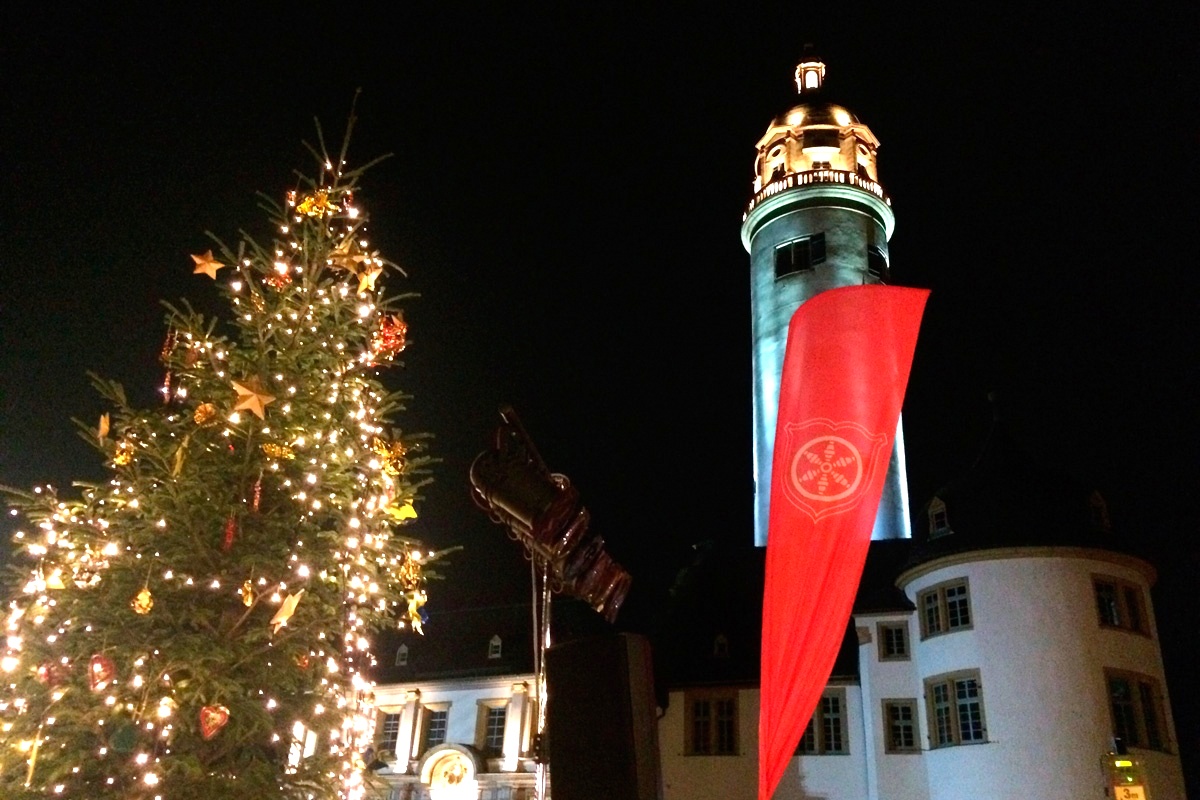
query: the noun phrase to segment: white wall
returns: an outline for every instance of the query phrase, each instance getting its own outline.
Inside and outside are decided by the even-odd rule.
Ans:
[[[1147,580],[1136,561],[1100,551],[1024,547],[1011,551],[972,554],[972,562],[933,564],[903,587],[914,603],[920,590],[941,582],[966,577],[969,584],[973,628],[920,640],[916,635],[913,649],[918,681],[943,673],[967,669],[979,669],[987,730],[987,743],[940,748],[926,754],[930,800],[957,800],[964,798],[1010,800],[1014,793],[1042,798],[1102,797],[1105,784],[1100,758],[1110,749],[1112,731],[1104,667],[1126,669],[1154,677],[1166,691],[1157,638],[1099,626],[1092,574],[1114,575],[1142,587],[1147,609],[1150,603]],[[1178,757],[1146,752],[1145,759],[1153,764],[1154,800],[1180,800],[1184,797]],[[1164,708],[1172,741],[1174,737],[1168,710]]]

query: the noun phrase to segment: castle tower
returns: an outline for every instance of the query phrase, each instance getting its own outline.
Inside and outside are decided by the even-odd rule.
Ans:
[[[744,214],[740,237],[751,258],[751,292],[753,336],[753,435],[755,487],[755,543],[766,546],[772,463],[780,381],[789,323],[796,308],[824,289],[886,281],[889,275],[888,242],[895,226],[890,201],[877,179],[876,156],[879,142],[871,131],[848,110],[829,101],[825,89],[825,64],[815,57],[803,59],[794,72],[801,103],[773,120],[757,144],[752,197]],[[898,430],[872,539],[910,538],[910,528],[902,430]]]

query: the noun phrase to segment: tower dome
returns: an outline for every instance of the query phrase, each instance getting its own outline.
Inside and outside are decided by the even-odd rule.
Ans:
[[[753,357],[753,431],[755,494],[755,543],[766,545],[773,453],[781,373],[790,319],[801,304],[824,290],[847,286],[882,283],[890,278],[888,243],[895,225],[892,209],[877,174],[876,155],[880,142],[852,111],[828,98],[825,65],[819,58],[805,56],[794,71],[801,102],[773,119],[756,145],[751,198],[744,213],[740,238],[750,255]],[[872,539],[902,539],[910,536],[902,429],[898,429]]]

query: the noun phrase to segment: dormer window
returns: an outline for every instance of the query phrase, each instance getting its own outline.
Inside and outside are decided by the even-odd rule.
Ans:
[[[502,652],[502,639],[497,635],[493,635],[489,641],[488,650],[488,659],[500,659]]]
[[[930,504],[928,513],[929,515],[929,535],[931,539],[950,534],[952,531],[949,526],[946,505],[940,498],[935,498]]]
[[[729,642],[727,637],[723,634],[719,634],[714,638],[713,647],[713,658],[729,658]]]
[[[407,645],[402,644],[398,648],[396,652],[394,665],[398,667],[407,666],[409,657],[409,649]]]

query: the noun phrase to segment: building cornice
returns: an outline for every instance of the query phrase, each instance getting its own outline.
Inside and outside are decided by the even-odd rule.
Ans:
[[[1036,558],[1040,559],[1061,558],[1096,561],[1124,566],[1140,572],[1151,587],[1158,577],[1155,568],[1146,560],[1130,555],[1098,548],[1063,546],[1016,546],[959,552],[932,559],[905,570],[896,578],[895,585],[903,591],[908,584],[921,577],[942,568],[984,561]]]

